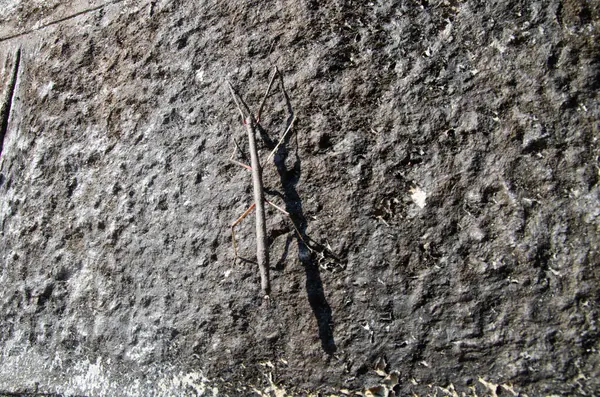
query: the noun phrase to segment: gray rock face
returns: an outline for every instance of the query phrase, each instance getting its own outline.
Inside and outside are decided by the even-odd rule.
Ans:
[[[439,395],[465,392],[480,395],[592,395],[600,392],[599,373],[600,236],[599,173],[600,4],[596,1],[327,1],[118,1],[4,2],[0,8],[1,121],[0,194],[0,392],[97,396],[116,395],[273,395],[276,391],[302,395],[379,387],[403,395]],[[236,160],[248,163],[245,130],[225,83],[229,79],[254,111],[258,107],[274,66],[279,67],[296,121],[293,132],[263,169],[266,198],[287,211],[292,219],[267,206],[271,283],[270,303],[263,302],[257,265],[254,217],[250,214],[237,228],[238,249],[244,260],[234,261],[230,225],[253,203],[250,172],[228,161],[237,143]],[[264,160],[284,130],[291,112],[277,80],[260,120],[259,151]],[[294,232],[295,224],[309,247]]]

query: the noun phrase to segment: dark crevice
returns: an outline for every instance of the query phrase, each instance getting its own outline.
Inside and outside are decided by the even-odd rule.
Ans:
[[[21,49],[19,48],[16,52],[11,73],[6,91],[0,109],[0,157],[2,154],[4,141],[7,131],[13,100],[21,58]]]

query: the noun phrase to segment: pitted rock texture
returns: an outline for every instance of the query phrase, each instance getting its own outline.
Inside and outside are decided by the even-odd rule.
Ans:
[[[443,395],[447,393],[546,395],[593,395],[599,393],[600,216],[599,173],[600,4],[596,1],[287,1],[97,1],[45,2],[3,1],[0,7],[1,100],[10,107],[0,160],[0,350],[0,392],[76,395],[256,395],[254,389],[274,393],[277,385],[292,395],[362,391],[383,381],[373,368],[384,357],[386,372],[398,371],[397,395]],[[272,292],[269,304],[262,299],[255,256],[254,219],[250,214],[236,229],[241,260],[234,261],[230,226],[253,202],[250,172],[228,161],[237,144],[236,160],[248,161],[244,128],[225,82],[229,79],[253,110],[257,109],[275,66],[282,72],[290,110],[277,78],[260,122],[259,149],[264,159],[285,129],[292,110],[296,117],[292,133],[263,171],[267,199],[286,210],[314,253],[301,244],[288,217],[267,206]],[[17,48],[21,51],[13,93],[8,95]]]

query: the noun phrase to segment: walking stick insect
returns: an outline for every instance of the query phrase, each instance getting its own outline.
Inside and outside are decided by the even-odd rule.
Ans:
[[[261,281],[261,286],[265,299],[269,299],[270,288],[269,269],[269,257],[265,218],[265,202],[289,217],[298,236],[304,242],[301,234],[291,218],[289,213],[265,198],[262,177],[263,166],[261,164],[256,145],[256,130],[259,125],[262,111],[276,76],[280,76],[282,91],[286,97],[282,76],[276,67],[255,117],[248,106],[236,92],[231,83],[227,81],[231,94],[241,116],[247,132],[251,162],[249,166],[234,159],[237,148],[237,144],[234,139],[234,151],[229,160],[233,163],[241,166],[251,171],[253,184],[254,202],[231,226],[232,242],[236,260],[238,256],[237,247],[235,236],[235,228],[252,210],[256,210],[256,234],[257,260]],[[275,154],[291,130],[296,116],[291,112],[291,118],[286,129],[276,145],[263,164],[267,163]]]

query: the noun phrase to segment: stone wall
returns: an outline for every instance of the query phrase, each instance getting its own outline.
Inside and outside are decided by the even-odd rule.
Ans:
[[[0,157],[0,392],[95,396],[266,395],[355,392],[406,395],[592,395],[599,392],[599,170],[600,6],[597,1],[299,1],[27,1],[0,3],[1,128],[3,145]],[[264,165],[264,187],[268,200],[286,210],[290,217],[267,205],[267,224],[272,290],[269,301],[263,299],[255,256],[254,215],[250,215],[236,227],[240,259],[235,261],[230,226],[252,203],[251,172],[229,161],[249,162],[245,130],[226,84],[229,80],[255,112],[276,66],[281,71],[266,102],[258,134],[260,156],[265,159],[295,114],[295,124],[272,160]]]

